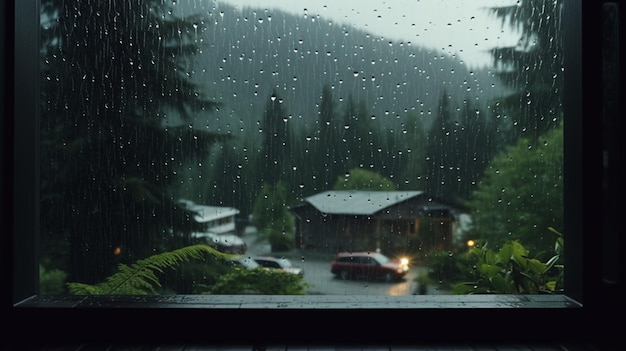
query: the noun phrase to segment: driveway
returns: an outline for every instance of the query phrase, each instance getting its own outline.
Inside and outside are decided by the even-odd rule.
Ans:
[[[252,256],[267,255],[278,257],[285,257],[291,260],[293,265],[303,268],[305,272],[304,279],[312,286],[306,291],[311,295],[355,295],[396,296],[411,295],[417,292],[418,285],[414,280],[418,275],[426,272],[427,268],[415,266],[411,268],[408,274],[402,281],[389,283],[368,281],[337,279],[330,271],[330,262],[334,259],[332,255],[303,251],[296,249],[285,252],[271,252],[271,246],[266,241],[258,240],[258,236],[254,228],[248,228],[242,238],[248,245],[247,254]],[[450,294],[449,291],[440,289],[436,286],[427,286],[426,295],[443,295]]]

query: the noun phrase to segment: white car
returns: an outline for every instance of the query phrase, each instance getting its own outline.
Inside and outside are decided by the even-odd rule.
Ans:
[[[238,254],[244,254],[247,250],[247,245],[243,239],[238,236],[234,234],[217,234],[209,232],[191,232],[191,237],[195,239],[202,239],[210,246],[221,252],[225,253]]]
[[[257,257],[254,257],[254,261],[262,267],[281,270],[293,274],[295,274],[301,277],[304,277],[304,269],[299,267],[293,266],[290,260],[286,258],[280,258],[269,256],[261,256]]]
[[[230,258],[225,261],[229,262],[232,266],[236,267],[240,267],[248,269],[253,269],[261,267],[258,263],[248,256],[237,256],[239,257]]]

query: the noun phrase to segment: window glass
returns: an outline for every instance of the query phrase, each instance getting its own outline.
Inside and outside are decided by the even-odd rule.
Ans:
[[[563,145],[561,16],[563,0],[459,0],[302,2],[235,0],[189,0],[77,1],[41,0],[41,117],[40,289],[43,294],[214,294],[228,282],[251,282],[240,293],[255,293],[255,286],[280,285],[291,294],[410,295],[425,291],[434,294],[530,294],[563,292]],[[376,279],[366,273],[353,276],[331,271],[331,263],[340,252],[373,252],[390,278]],[[273,256],[306,271],[306,275],[285,275],[283,270],[264,270],[253,263],[256,256]],[[372,257],[348,257],[338,261],[370,264]],[[151,272],[148,278],[132,274],[139,268]],[[243,259],[243,267],[226,264],[234,258]]]

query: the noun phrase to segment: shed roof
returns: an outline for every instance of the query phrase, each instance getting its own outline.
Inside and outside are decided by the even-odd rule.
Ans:
[[[188,200],[182,199],[178,201],[183,205],[185,209],[193,214],[193,218],[196,222],[200,223],[204,223],[218,219],[227,217],[234,216],[240,213],[238,209],[231,207],[224,207],[214,206],[200,205]]]
[[[366,215],[372,215],[383,209],[423,194],[423,191],[380,191],[346,190],[344,191],[328,191],[313,195],[305,198],[305,201],[309,203],[321,212],[329,214],[343,214]]]

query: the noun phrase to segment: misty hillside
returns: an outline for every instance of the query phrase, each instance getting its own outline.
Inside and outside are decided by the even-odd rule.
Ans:
[[[319,17],[297,16],[273,10],[245,8],[241,10],[220,3],[218,7],[206,9],[212,21],[208,31],[208,44],[194,70],[194,79],[206,87],[206,94],[224,105],[201,127],[230,133],[243,138],[258,138],[258,121],[263,118],[263,112],[272,90],[276,89],[283,100],[292,126],[314,131],[323,84],[333,86],[333,96],[340,112],[351,95],[355,100],[365,102],[373,120],[385,128],[399,128],[408,112],[422,117],[426,128],[436,115],[439,96],[444,87],[451,96],[453,104],[460,105],[463,99],[471,98],[475,106],[483,108],[490,98],[501,93],[501,86],[489,72],[480,70],[472,72],[456,58],[408,43],[387,40]]]

